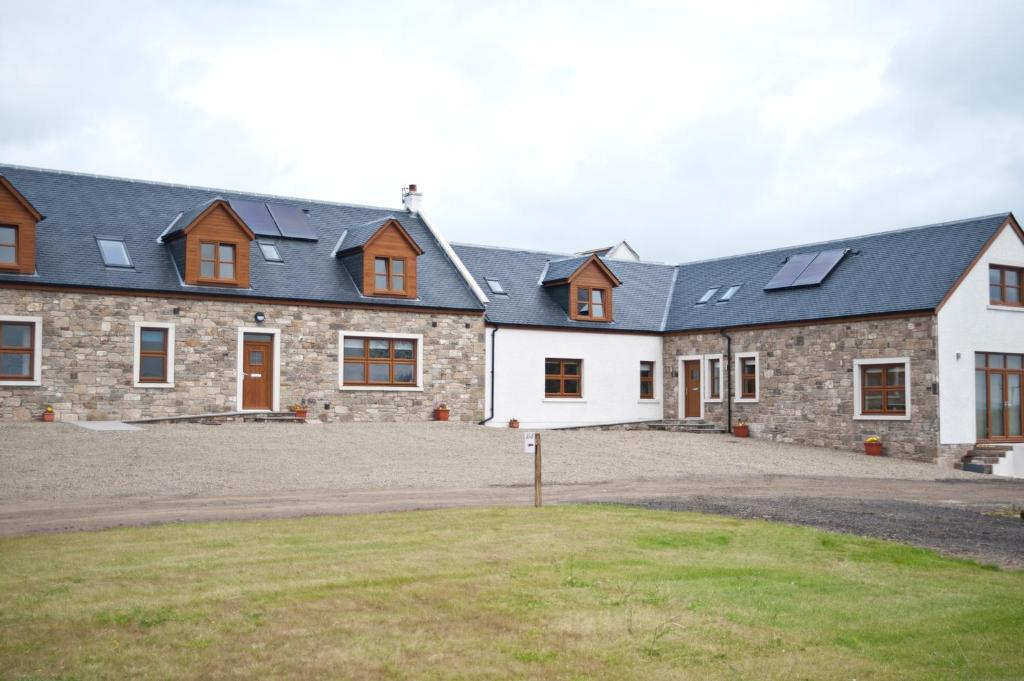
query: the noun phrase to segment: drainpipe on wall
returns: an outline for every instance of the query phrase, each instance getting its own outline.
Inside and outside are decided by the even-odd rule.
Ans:
[[[496,348],[496,335],[499,329],[496,323],[492,332],[491,345],[491,352],[490,385],[491,400],[490,398],[490,415],[478,424],[483,425],[494,419],[495,405],[495,370]]]
[[[725,361],[726,365],[725,370],[726,393],[727,421],[728,434],[732,432],[732,381],[731,377],[732,359],[731,336],[724,330],[720,330],[720,335],[725,338],[727,343]]]

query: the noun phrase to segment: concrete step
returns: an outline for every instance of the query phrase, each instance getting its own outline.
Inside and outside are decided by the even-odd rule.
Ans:
[[[987,464],[963,463],[961,469],[967,472],[972,472],[986,474],[992,474],[992,466]]]
[[[136,424],[177,423],[223,423],[229,421],[268,421],[272,420],[289,421],[298,421],[293,412],[289,411],[267,412],[218,412],[176,416],[145,418],[125,421],[125,423]]]

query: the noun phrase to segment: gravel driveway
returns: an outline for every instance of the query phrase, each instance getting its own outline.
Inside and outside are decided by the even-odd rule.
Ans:
[[[130,496],[245,495],[291,490],[385,488],[474,488],[532,483],[532,457],[523,454],[521,432],[452,423],[362,424],[300,424],[153,425],[136,432],[93,432],[68,424],[2,424],[0,432],[0,500],[83,499]],[[938,477],[978,477],[927,464],[751,439],[737,439],[725,436],[635,431],[552,431],[543,433],[544,477],[547,484],[575,484],[608,481],[774,475],[932,480]]]

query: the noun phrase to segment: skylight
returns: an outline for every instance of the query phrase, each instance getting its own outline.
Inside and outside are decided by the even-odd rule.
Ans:
[[[506,294],[506,292],[499,280],[487,278],[485,280],[492,293],[499,294]]]
[[[707,290],[705,294],[698,300],[697,304],[706,304],[716,294],[719,289],[720,288],[716,287]]]
[[[730,287],[729,287],[727,291],[720,297],[718,302],[726,302],[732,299],[735,294],[737,293],[740,288],[740,285],[735,285]]]
[[[283,260],[277,247],[274,243],[265,241],[257,241],[259,247],[265,260],[273,262],[282,262]]]
[[[128,253],[124,241],[119,239],[102,239],[98,238],[97,242],[104,265],[108,267],[129,268],[134,268]]]

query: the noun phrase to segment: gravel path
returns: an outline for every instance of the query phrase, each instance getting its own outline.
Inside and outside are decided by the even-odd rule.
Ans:
[[[0,500],[69,500],[136,496],[241,495],[292,490],[411,488],[472,488],[526,484],[532,482],[532,457],[523,454],[521,432],[452,423],[390,424],[298,424],[154,425],[135,432],[91,432],[69,424],[32,424],[0,424]],[[550,484],[575,484],[619,480],[719,478],[724,476],[783,475],[924,480],[978,477],[931,465],[838,451],[723,436],[634,431],[553,431],[543,433],[544,479]]]
[[[747,498],[695,496],[681,499],[657,499],[629,503],[651,509],[710,513],[750,519],[762,519],[811,526],[821,529],[902,542],[1005,567],[1024,568],[1024,519],[1008,517],[995,517],[966,509],[894,500],[805,497]]]

